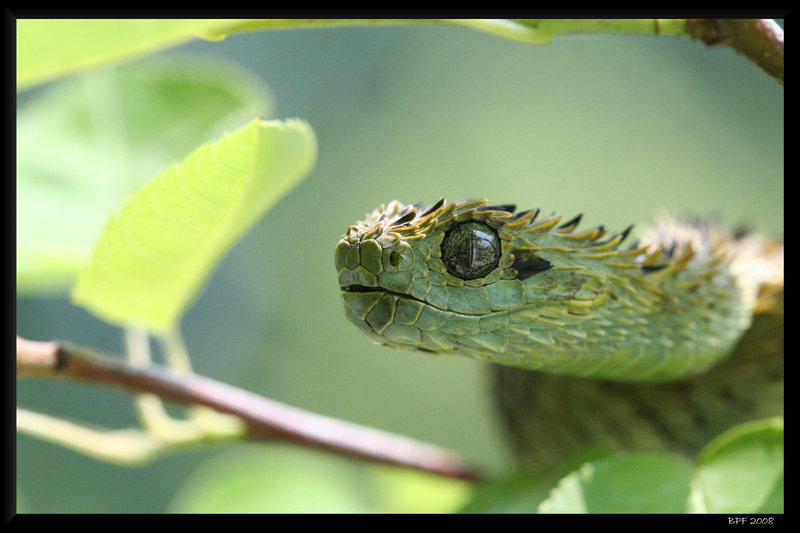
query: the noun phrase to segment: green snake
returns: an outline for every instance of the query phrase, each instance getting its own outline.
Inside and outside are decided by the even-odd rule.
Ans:
[[[391,201],[348,228],[335,249],[335,263],[347,318],[376,343],[396,348],[463,355],[493,363],[494,396],[520,461],[545,472],[565,458],[588,447],[599,450],[670,448],[690,454],[733,423],[783,413],[783,245],[749,233],[733,234],[708,221],[664,218],[642,232],[632,245],[623,244],[633,227],[612,235],[601,226],[578,232],[579,216],[567,221],[556,215],[544,216],[538,208],[517,213],[514,205],[487,205],[486,199],[446,203],[443,199],[430,206]]]

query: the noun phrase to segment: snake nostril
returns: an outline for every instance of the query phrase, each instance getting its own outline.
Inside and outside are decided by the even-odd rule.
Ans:
[[[394,250],[396,251],[392,251],[389,257],[390,264],[394,267],[398,267],[400,265],[402,258],[402,257],[399,251]]]

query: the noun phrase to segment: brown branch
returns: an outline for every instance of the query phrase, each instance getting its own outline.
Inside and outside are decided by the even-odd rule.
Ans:
[[[95,354],[89,350],[57,342],[36,342],[17,337],[17,377],[61,378],[86,381],[125,390],[134,393],[152,393],[169,402],[184,405],[198,404],[240,417],[248,426],[248,436],[252,438],[287,442],[361,459],[403,466],[451,477],[472,480],[480,479],[478,472],[465,464],[452,452],[405,437],[327,417],[292,407],[208,378],[193,374],[178,376],[156,365],[140,368],[132,367],[119,359]]]
[[[784,33],[782,28],[771,19],[689,19],[688,24],[689,33],[693,38],[703,40],[708,46],[721,45],[728,45],[749,59],[774,79],[782,86],[784,85]]]

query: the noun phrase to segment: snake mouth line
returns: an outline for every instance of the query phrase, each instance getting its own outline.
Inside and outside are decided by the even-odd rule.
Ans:
[[[424,304],[429,305],[426,301],[419,299],[407,294],[390,290],[382,287],[375,287],[353,284],[354,285],[342,286],[341,288],[341,292],[361,293],[380,292],[404,298],[418,301]]]
[[[392,295],[397,297],[416,301],[428,307],[456,315],[468,317],[474,317],[477,315],[472,315],[446,309],[440,308],[422,299],[420,299],[408,294],[395,291],[381,287],[359,285],[358,283],[346,286],[340,286],[342,292],[357,293],[362,293],[379,292]]]

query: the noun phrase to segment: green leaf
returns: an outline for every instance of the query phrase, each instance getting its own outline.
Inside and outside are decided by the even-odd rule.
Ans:
[[[332,456],[292,448],[260,445],[243,447],[223,454],[201,466],[179,491],[169,510],[178,513],[364,513],[372,510],[363,500],[357,488],[355,470],[350,464]]]
[[[471,484],[466,481],[444,477],[410,469],[376,465],[370,467],[369,498],[381,512],[398,513],[446,513],[454,511],[464,502],[471,492]]]
[[[197,146],[260,115],[267,115],[273,106],[270,92],[259,80],[236,64],[196,57],[174,56],[110,70],[51,86],[19,108],[17,126],[17,290],[22,293],[65,290],[89,258],[93,247],[109,215],[129,195],[165,166],[184,157]]]
[[[784,513],[784,424],[782,416],[739,425],[716,438],[699,455],[693,483],[693,510],[699,512],[722,513]]]
[[[470,501],[459,510],[459,512],[472,514],[479,513],[536,513],[542,501],[547,498],[552,485],[547,483],[539,477],[529,472],[522,470],[492,481],[481,486],[475,493]]]
[[[86,19],[22,19],[17,21],[17,89],[21,89],[95,66],[123,59],[137,57],[193,39],[197,33],[217,31],[236,21],[224,20],[197,20],[175,19],[151,20],[122,19],[118,20]]]
[[[360,463],[332,455],[300,448],[280,445],[237,445],[236,449],[224,453],[202,465],[185,483],[169,507],[170,512],[187,513],[368,513],[372,512],[405,513],[446,513],[462,502],[470,490],[470,483],[402,468]]]
[[[316,141],[312,129],[304,122],[297,120],[265,122],[259,119],[211,144],[200,147],[183,161],[164,170],[131,197],[109,221],[96,247],[90,264],[81,272],[72,294],[73,300],[105,320],[123,326],[137,326],[161,334],[172,331],[186,308],[196,296],[220,259],[257,220],[310,171],[316,159]]]
[[[545,501],[540,506],[539,511],[545,513],[686,513],[690,491],[691,465],[686,461],[673,455],[643,454],[620,454],[584,464],[580,469],[563,478]]]

